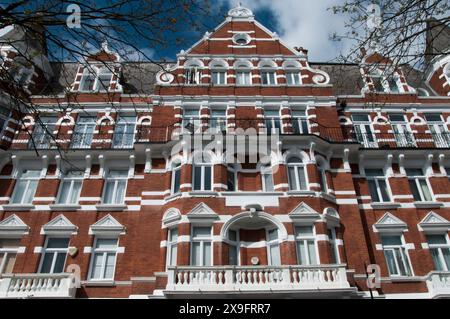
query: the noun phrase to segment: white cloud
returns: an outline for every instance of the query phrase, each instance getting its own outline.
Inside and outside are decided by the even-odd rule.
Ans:
[[[298,0],[248,0],[242,1],[242,5],[251,9],[257,13],[258,10],[265,9],[271,11],[276,20],[279,35],[290,47],[301,46],[309,50],[309,59],[312,61],[328,61],[333,59],[339,55],[340,51],[344,51],[348,50],[351,44],[345,41],[337,43],[330,40],[330,35],[336,32],[343,35],[345,31],[345,18],[340,15],[336,15],[327,8],[338,4],[343,0],[316,0],[312,1]],[[237,1],[231,0],[224,0],[232,7],[236,6]]]

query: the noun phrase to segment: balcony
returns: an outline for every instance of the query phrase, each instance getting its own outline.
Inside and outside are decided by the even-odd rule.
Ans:
[[[169,295],[197,294],[220,295],[226,294],[234,296],[245,294],[246,297],[263,293],[274,293],[292,296],[306,295],[311,296],[315,294],[320,297],[325,295],[334,296],[350,295],[357,291],[350,286],[347,280],[345,265],[322,265],[306,266],[292,265],[290,266],[218,266],[208,267],[186,266],[176,266],[168,268],[168,283],[164,294]]]
[[[426,281],[429,292],[431,298],[450,298],[450,272],[440,271],[434,271],[430,273]]]
[[[0,277],[0,298],[74,298],[76,293],[75,278],[73,274],[64,273],[60,274],[5,274]]]

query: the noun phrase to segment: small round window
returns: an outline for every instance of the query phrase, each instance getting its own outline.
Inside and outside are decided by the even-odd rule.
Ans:
[[[251,40],[249,35],[244,33],[238,33],[240,34],[235,34],[233,37],[233,42],[238,45],[242,46],[246,45],[251,42],[249,41]]]

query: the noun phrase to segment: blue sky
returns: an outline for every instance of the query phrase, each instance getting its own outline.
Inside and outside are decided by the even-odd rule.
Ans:
[[[297,0],[243,0],[242,5],[252,9],[257,20],[271,30],[275,32],[290,46],[302,46],[309,50],[309,57],[311,61],[332,61],[342,51],[347,51],[351,44],[347,42],[335,42],[330,40],[330,35],[334,32],[345,33],[345,21],[344,17],[334,14],[327,9],[332,6],[341,3],[341,0],[317,0],[313,1]],[[153,57],[157,59],[162,58],[174,60],[177,53],[182,49],[186,49],[198,40],[203,35],[205,31],[210,31],[223,21],[226,14],[230,8],[236,6],[238,1],[232,0],[220,0],[216,1],[212,1],[212,12],[210,17],[206,17],[202,22],[204,29],[197,32],[185,32],[185,42],[181,45],[175,45],[165,50],[154,52]]]
[[[257,20],[271,30],[277,33],[290,47],[301,46],[309,50],[309,61],[331,61],[338,56],[341,51],[346,51],[351,45],[347,42],[336,43],[330,40],[330,36],[333,32],[344,33],[345,29],[344,25],[345,21],[344,17],[334,14],[327,9],[345,0],[242,0],[242,5],[251,9],[254,13]],[[190,23],[177,26],[178,30],[175,34],[168,32],[164,36],[166,46],[156,45],[139,37],[136,33],[125,36],[128,43],[132,43],[153,60],[160,60],[174,61],[178,52],[183,49],[187,49],[201,38],[206,31],[211,31],[224,20],[229,9],[237,5],[238,0],[209,0],[210,6],[210,13],[205,15],[198,11],[192,15],[201,26],[196,30]],[[81,34],[77,33],[77,30],[53,30],[59,38],[65,41],[66,45],[80,45],[92,51],[97,51],[103,39],[95,39],[86,42]],[[122,48],[122,55],[126,56],[125,60],[139,60],[143,57],[128,46]],[[74,59],[54,46],[49,48],[56,58],[63,56],[66,61]],[[34,7],[41,7],[48,2],[44,0],[36,0],[28,3],[24,6],[32,11]],[[103,3],[108,3],[114,0],[74,0],[80,3],[94,3],[99,6]],[[107,21],[100,19],[96,22],[91,20],[87,23],[103,25],[109,30]],[[1,6],[7,5],[13,0],[6,0]],[[19,12],[24,12],[24,7],[18,7]],[[197,4],[202,5],[204,0],[198,0]],[[115,48],[114,43],[110,43],[110,47]],[[64,2],[59,2],[60,6],[64,6]],[[123,11],[131,9],[123,7]],[[173,3],[168,1],[163,4]],[[129,31],[126,26],[124,31]],[[61,11],[65,13],[65,8]]]

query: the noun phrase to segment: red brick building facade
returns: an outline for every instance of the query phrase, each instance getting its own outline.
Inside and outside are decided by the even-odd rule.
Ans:
[[[38,113],[24,114],[3,108],[0,163],[0,297],[156,298],[191,297],[299,297],[368,298],[371,292],[378,298],[438,298],[450,296],[450,181],[447,173],[450,168],[450,56],[435,58],[424,73],[405,66],[393,69],[392,63],[375,52],[366,52],[358,64],[310,63],[305,48],[290,49],[282,40],[255,20],[251,10],[239,7],[232,9],[224,22],[186,51],[179,52],[176,63],[162,66],[150,63],[126,63],[106,45],[85,64],[51,64],[42,71],[33,70],[23,77]],[[14,58],[10,48],[3,47],[2,55]],[[368,287],[367,266],[375,273]],[[48,75],[50,85],[41,85]]]

